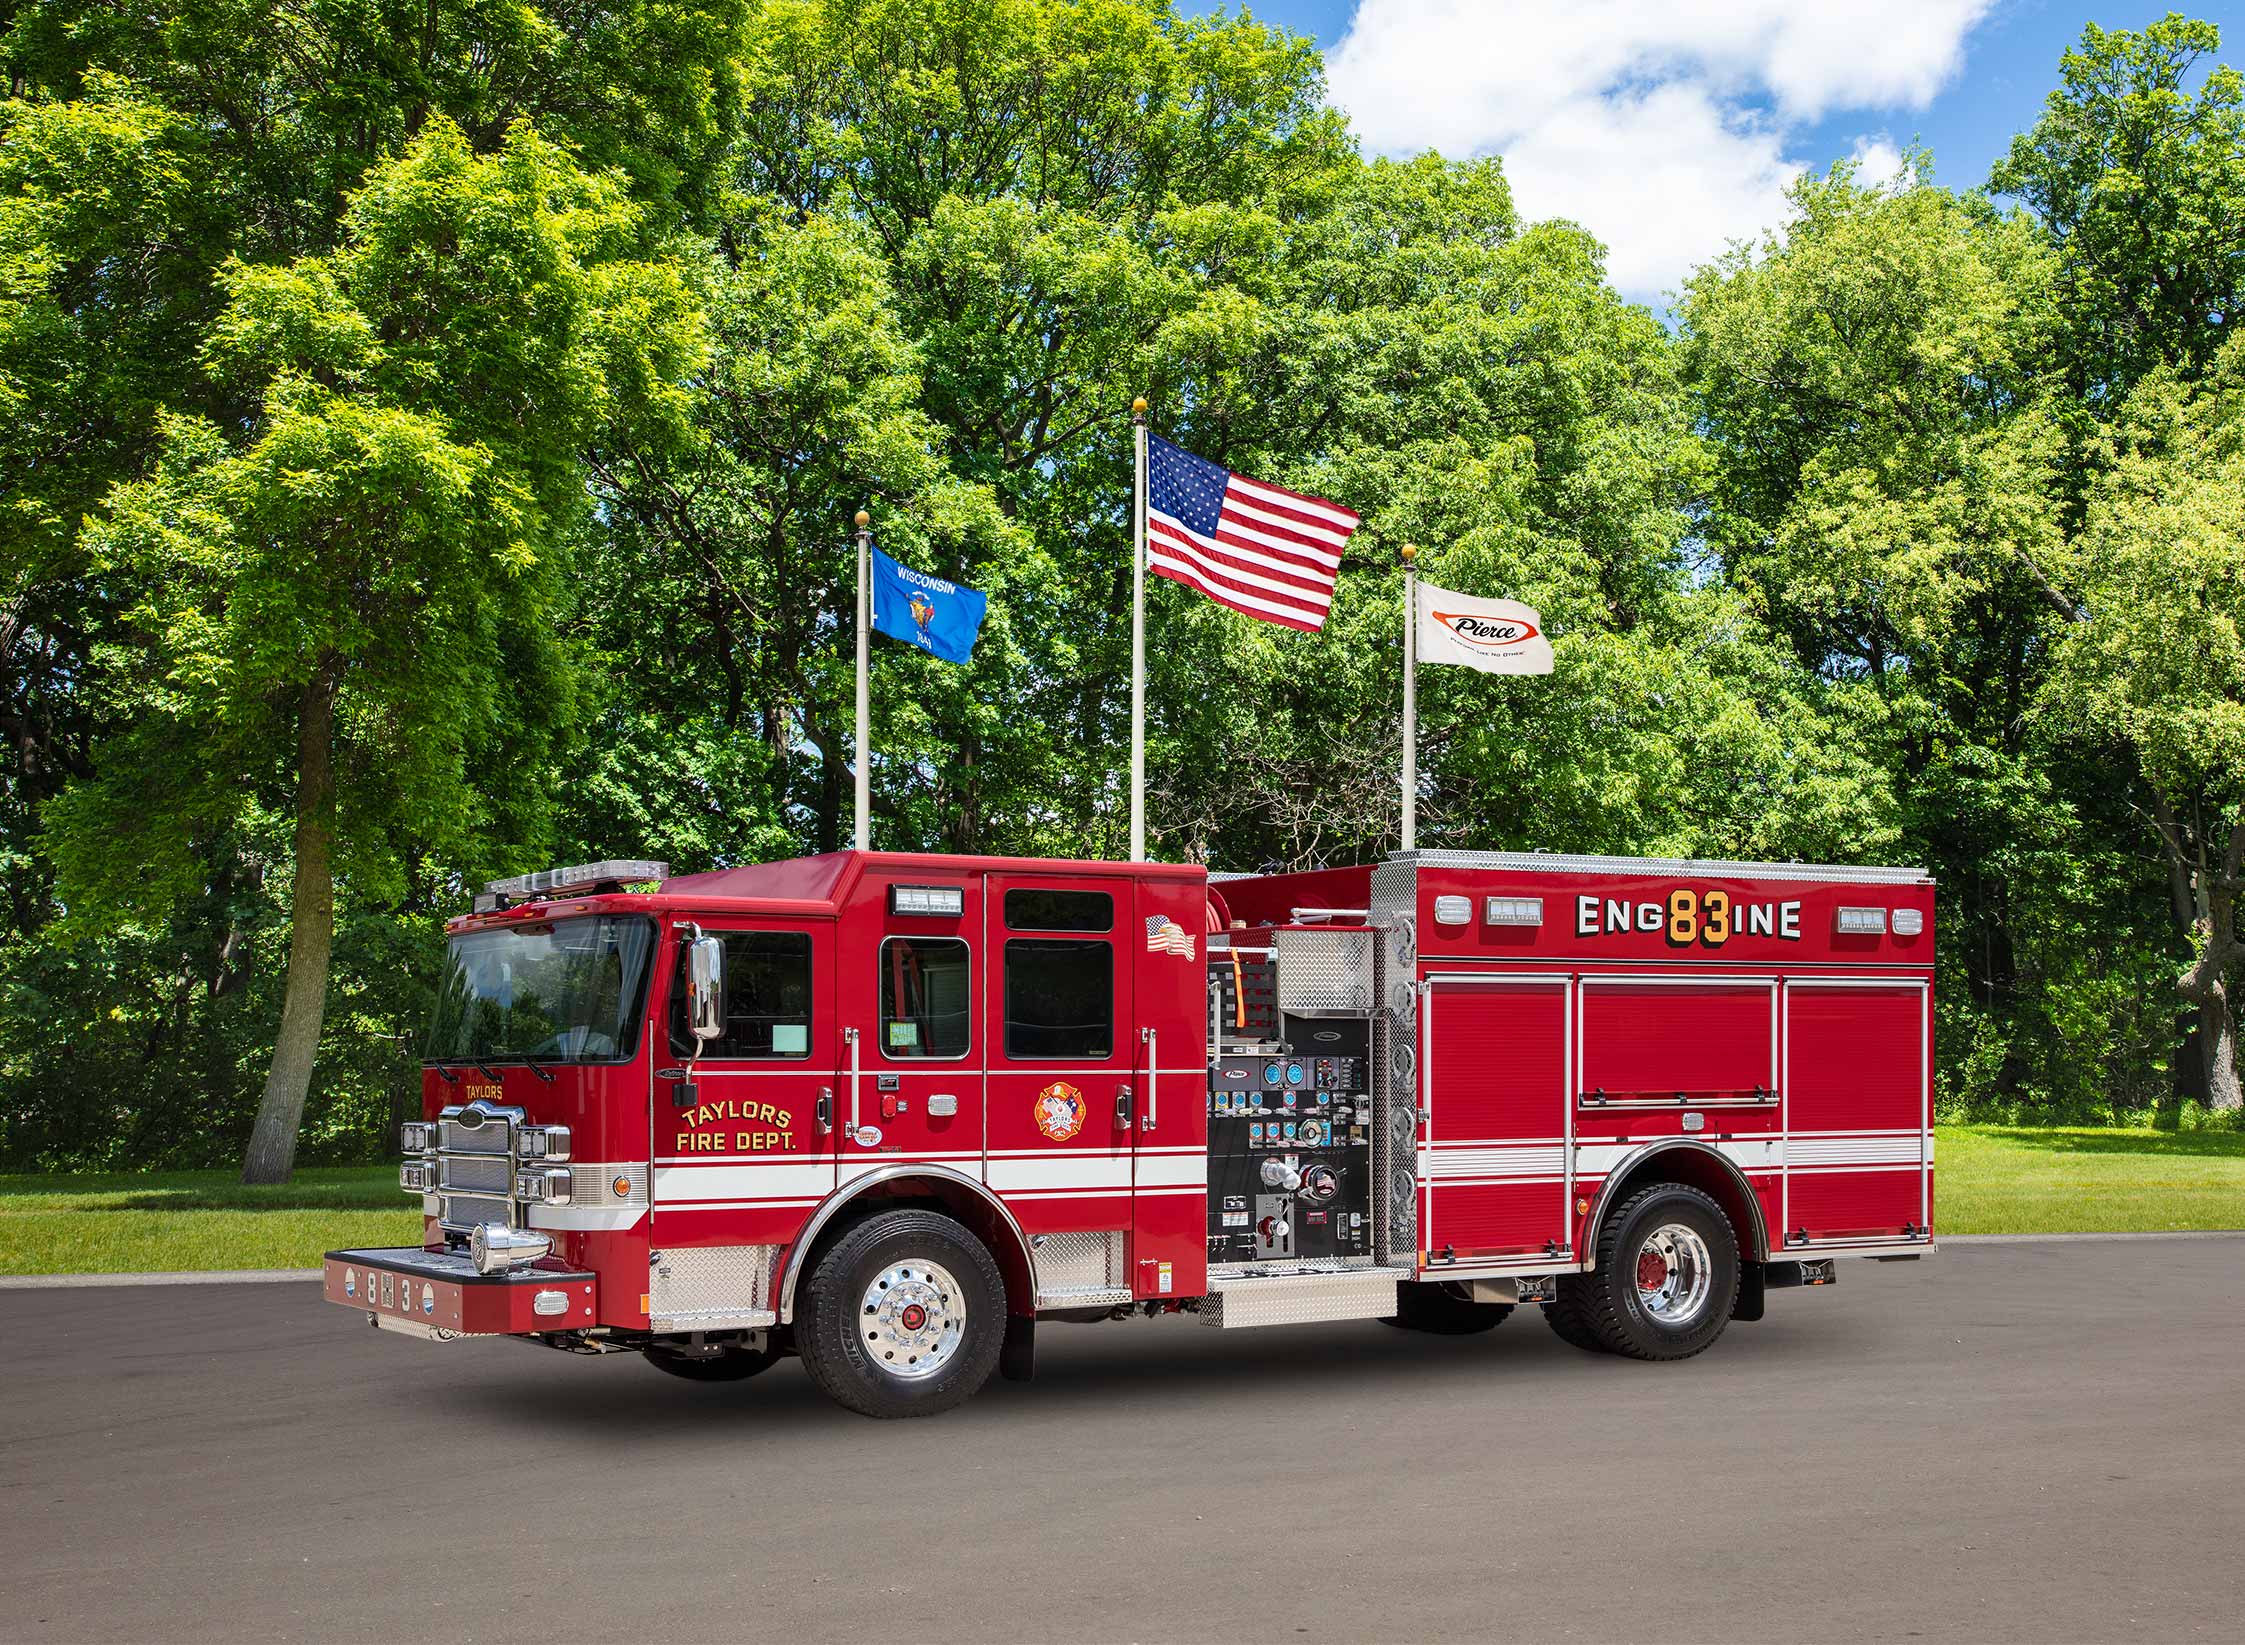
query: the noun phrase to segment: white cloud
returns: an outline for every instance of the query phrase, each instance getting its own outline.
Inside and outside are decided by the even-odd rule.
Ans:
[[[1855,180],[1861,186],[1879,188],[1895,182],[1905,170],[1905,156],[1887,134],[1882,133],[1874,136],[1858,136],[1853,143],[1852,157],[1857,167]]]
[[[1501,154],[1524,215],[1580,221],[1608,244],[1614,283],[1633,297],[1654,300],[1730,241],[1776,224],[1784,189],[1802,167],[1785,152],[1796,127],[1839,109],[1922,107],[1960,67],[1965,37],[1995,3],[1991,0],[1585,0],[1363,0],[1327,66],[1332,92],[1369,148],[1394,154],[1434,147],[1452,155]],[[1901,162],[1890,141],[1859,139],[1866,175]]]

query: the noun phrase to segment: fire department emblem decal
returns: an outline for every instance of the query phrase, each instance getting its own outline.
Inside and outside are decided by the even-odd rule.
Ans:
[[[1073,1138],[1082,1130],[1088,1107],[1082,1092],[1070,1083],[1059,1081],[1044,1087],[1034,1101],[1033,1114],[1038,1129],[1043,1136],[1055,1142],[1064,1142]]]

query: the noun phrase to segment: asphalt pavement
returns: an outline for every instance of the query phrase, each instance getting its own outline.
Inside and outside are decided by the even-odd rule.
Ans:
[[[792,1362],[733,1387],[684,1384],[629,1356],[584,1360],[504,1341],[434,1345],[377,1333],[303,1284],[0,1291],[0,1640],[121,1640],[953,1640],[2236,1640],[2245,1614],[2245,1239],[1954,1247],[1913,1265],[1844,1262],[1835,1288],[1771,1294],[1769,1315],[1685,1364],[1646,1366],[1568,1349],[1527,1309],[1488,1336],[1439,1340],[1366,1323],[1221,1333],[1184,1320],[1044,1328],[1034,1384],[995,1383],[964,1410],[928,1421],[877,1424],[829,1406]]]

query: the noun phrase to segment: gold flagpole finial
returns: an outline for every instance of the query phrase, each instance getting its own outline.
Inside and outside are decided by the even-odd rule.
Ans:
[[[868,527],[870,523],[870,513],[862,509],[855,514],[855,524],[858,529],[862,530]]]
[[[1416,545],[1408,542],[1400,546],[1399,554],[1402,561],[1408,568],[1415,560],[1418,550]]]
[[[1132,403],[1132,411],[1135,418],[1143,418],[1148,408],[1148,401],[1143,397],[1135,397]]]

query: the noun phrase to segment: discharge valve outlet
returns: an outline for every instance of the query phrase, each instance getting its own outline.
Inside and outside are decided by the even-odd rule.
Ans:
[[[1287,1160],[1277,1157],[1263,1159],[1261,1166],[1262,1179],[1266,1186],[1291,1192],[1299,1190],[1303,1180],[1300,1172]]]

